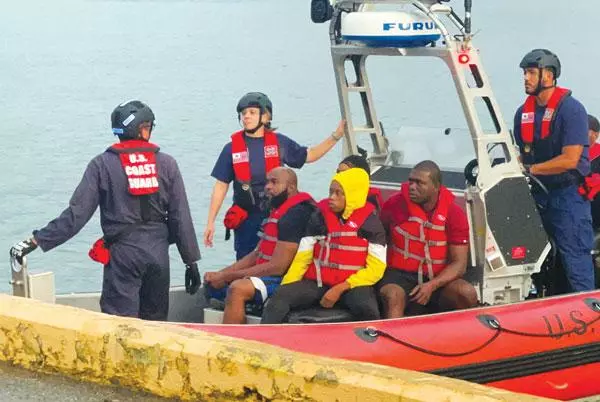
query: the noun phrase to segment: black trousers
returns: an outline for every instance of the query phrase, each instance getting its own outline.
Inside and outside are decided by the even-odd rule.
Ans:
[[[319,287],[315,281],[309,280],[303,280],[293,283],[280,286],[276,291],[274,295],[270,297],[263,311],[261,324],[271,324],[282,323],[291,310],[307,308],[318,306],[323,295],[331,288],[327,286]],[[380,319],[380,314],[374,288],[371,286],[361,286],[346,291],[341,297],[336,306],[344,307],[348,309],[357,321]]]

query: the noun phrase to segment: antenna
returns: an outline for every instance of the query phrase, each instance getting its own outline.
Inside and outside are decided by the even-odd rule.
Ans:
[[[465,12],[465,19],[464,23],[465,29],[465,33],[466,35],[470,35],[471,31],[471,18],[472,0],[465,0],[464,4]]]

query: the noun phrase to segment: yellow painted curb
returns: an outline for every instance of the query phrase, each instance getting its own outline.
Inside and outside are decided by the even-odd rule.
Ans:
[[[495,401],[549,401],[544,399],[431,375],[369,364],[312,356],[253,341],[247,341],[170,325],[110,316],[70,307],[43,303],[33,300],[0,294],[0,359],[28,368],[48,372],[56,372],[94,382],[118,384],[122,386],[148,391],[157,395],[192,400],[212,401],[223,400],[364,401],[398,401],[407,402],[458,401],[488,402]]]

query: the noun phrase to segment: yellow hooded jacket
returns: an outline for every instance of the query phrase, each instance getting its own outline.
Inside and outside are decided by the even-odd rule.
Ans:
[[[346,205],[342,215],[343,220],[348,219],[353,212],[366,204],[369,187],[369,176],[363,169],[357,168],[353,168],[336,174],[331,181],[337,181],[343,189],[346,200]],[[368,248],[368,255],[366,261],[366,266],[352,275],[346,280],[351,288],[362,286],[368,286],[373,285],[380,280],[384,273],[386,266],[386,246],[384,245],[369,243]],[[282,281],[282,285],[292,283],[301,280],[313,259],[313,252],[315,243],[325,236],[307,236],[302,238],[297,252],[287,272]]]

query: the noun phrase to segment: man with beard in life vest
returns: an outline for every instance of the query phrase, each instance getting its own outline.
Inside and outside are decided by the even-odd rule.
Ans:
[[[193,295],[201,285],[197,262],[201,257],[181,174],[174,158],[160,150],[158,146],[149,142],[155,118],[151,108],[139,101],[134,100],[119,104],[111,114],[112,131],[120,140],[90,162],[66,209],[45,227],[33,232],[33,237],[17,244],[11,250],[11,255],[19,261],[38,246],[46,252],[62,244],[77,234],[89,220],[99,206],[103,237],[96,242],[89,256],[104,265],[102,292],[100,302],[101,311],[108,314],[154,320],[167,320],[169,304],[170,268],[168,250],[170,241],[176,244],[186,268],[185,279],[186,291]]]
[[[434,310],[446,311],[477,306],[477,294],[475,288],[462,278],[467,269],[469,242],[469,228],[466,214],[454,201],[454,195],[441,184],[441,171],[433,161],[426,160],[419,163],[410,172],[408,181],[402,184],[400,192],[387,200],[382,209],[381,216],[382,222],[388,233],[387,268],[383,278],[377,285],[379,295],[382,301],[384,318],[398,318],[404,316],[408,303],[412,302],[410,306],[413,314],[420,314]]]
[[[291,168],[279,167],[271,170],[267,175],[265,191],[270,203],[270,214],[263,223],[259,235],[261,239],[255,250],[230,266],[218,272],[209,272],[205,274],[204,281],[210,296],[218,298],[225,298],[224,324],[242,324],[246,323],[245,304],[252,301],[261,306],[272,294],[279,285],[282,277],[287,271],[295,255],[309,219],[315,208],[313,199],[309,194],[298,191],[297,176]]]
[[[261,320],[261,324],[274,324],[283,322],[291,310],[319,305],[325,308],[332,308],[338,302],[350,311],[356,320],[373,320],[381,318],[373,286],[382,276],[385,269],[385,256],[386,250],[385,231],[376,213],[374,206],[366,201],[369,185],[369,176],[364,169],[352,168],[335,175],[330,185],[329,198],[319,202],[317,211],[312,215],[305,235],[302,239],[297,253],[281,285],[266,305]]]
[[[233,182],[233,204],[227,211],[223,222],[226,229],[225,241],[229,239],[231,230],[234,230],[234,248],[238,260],[254,250],[259,240],[257,236],[262,221],[268,215],[266,195],[264,191],[267,173],[272,169],[279,166],[287,166],[300,169],[304,164],[317,161],[331,149],[344,135],[345,122],[341,121],[335,130],[317,145],[309,147],[302,146],[287,136],[275,131],[271,126],[273,115],[273,104],[265,94],[258,92],[251,92],[243,96],[238,103],[236,109],[242,129],[232,134],[230,142],[225,145],[210,175],[216,179],[211,198],[204,238],[204,245],[212,248],[215,229],[215,221],[229,188],[230,183]]]
[[[547,192],[534,185],[532,191],[540,212],[546,232],[554,241],[560,255],[567,279],[566,288],[572,292],[592,290],[595,286],[593,264],[591,254],[593,243],[593,234],[590,201],[577,190],[590,172],[588,126],[588,117],[584,106],[571,95],[571,91],[557,86],[556,81],[561,75],[561,65],[557,55],[545,49],[535,49],[524,56],[520,64],[524,74],[524,84],[527,97],[524,104],[518,108],[514,118],[514,136],[521,153],[521,160],[526,173],[536,176],[545,187]]]

